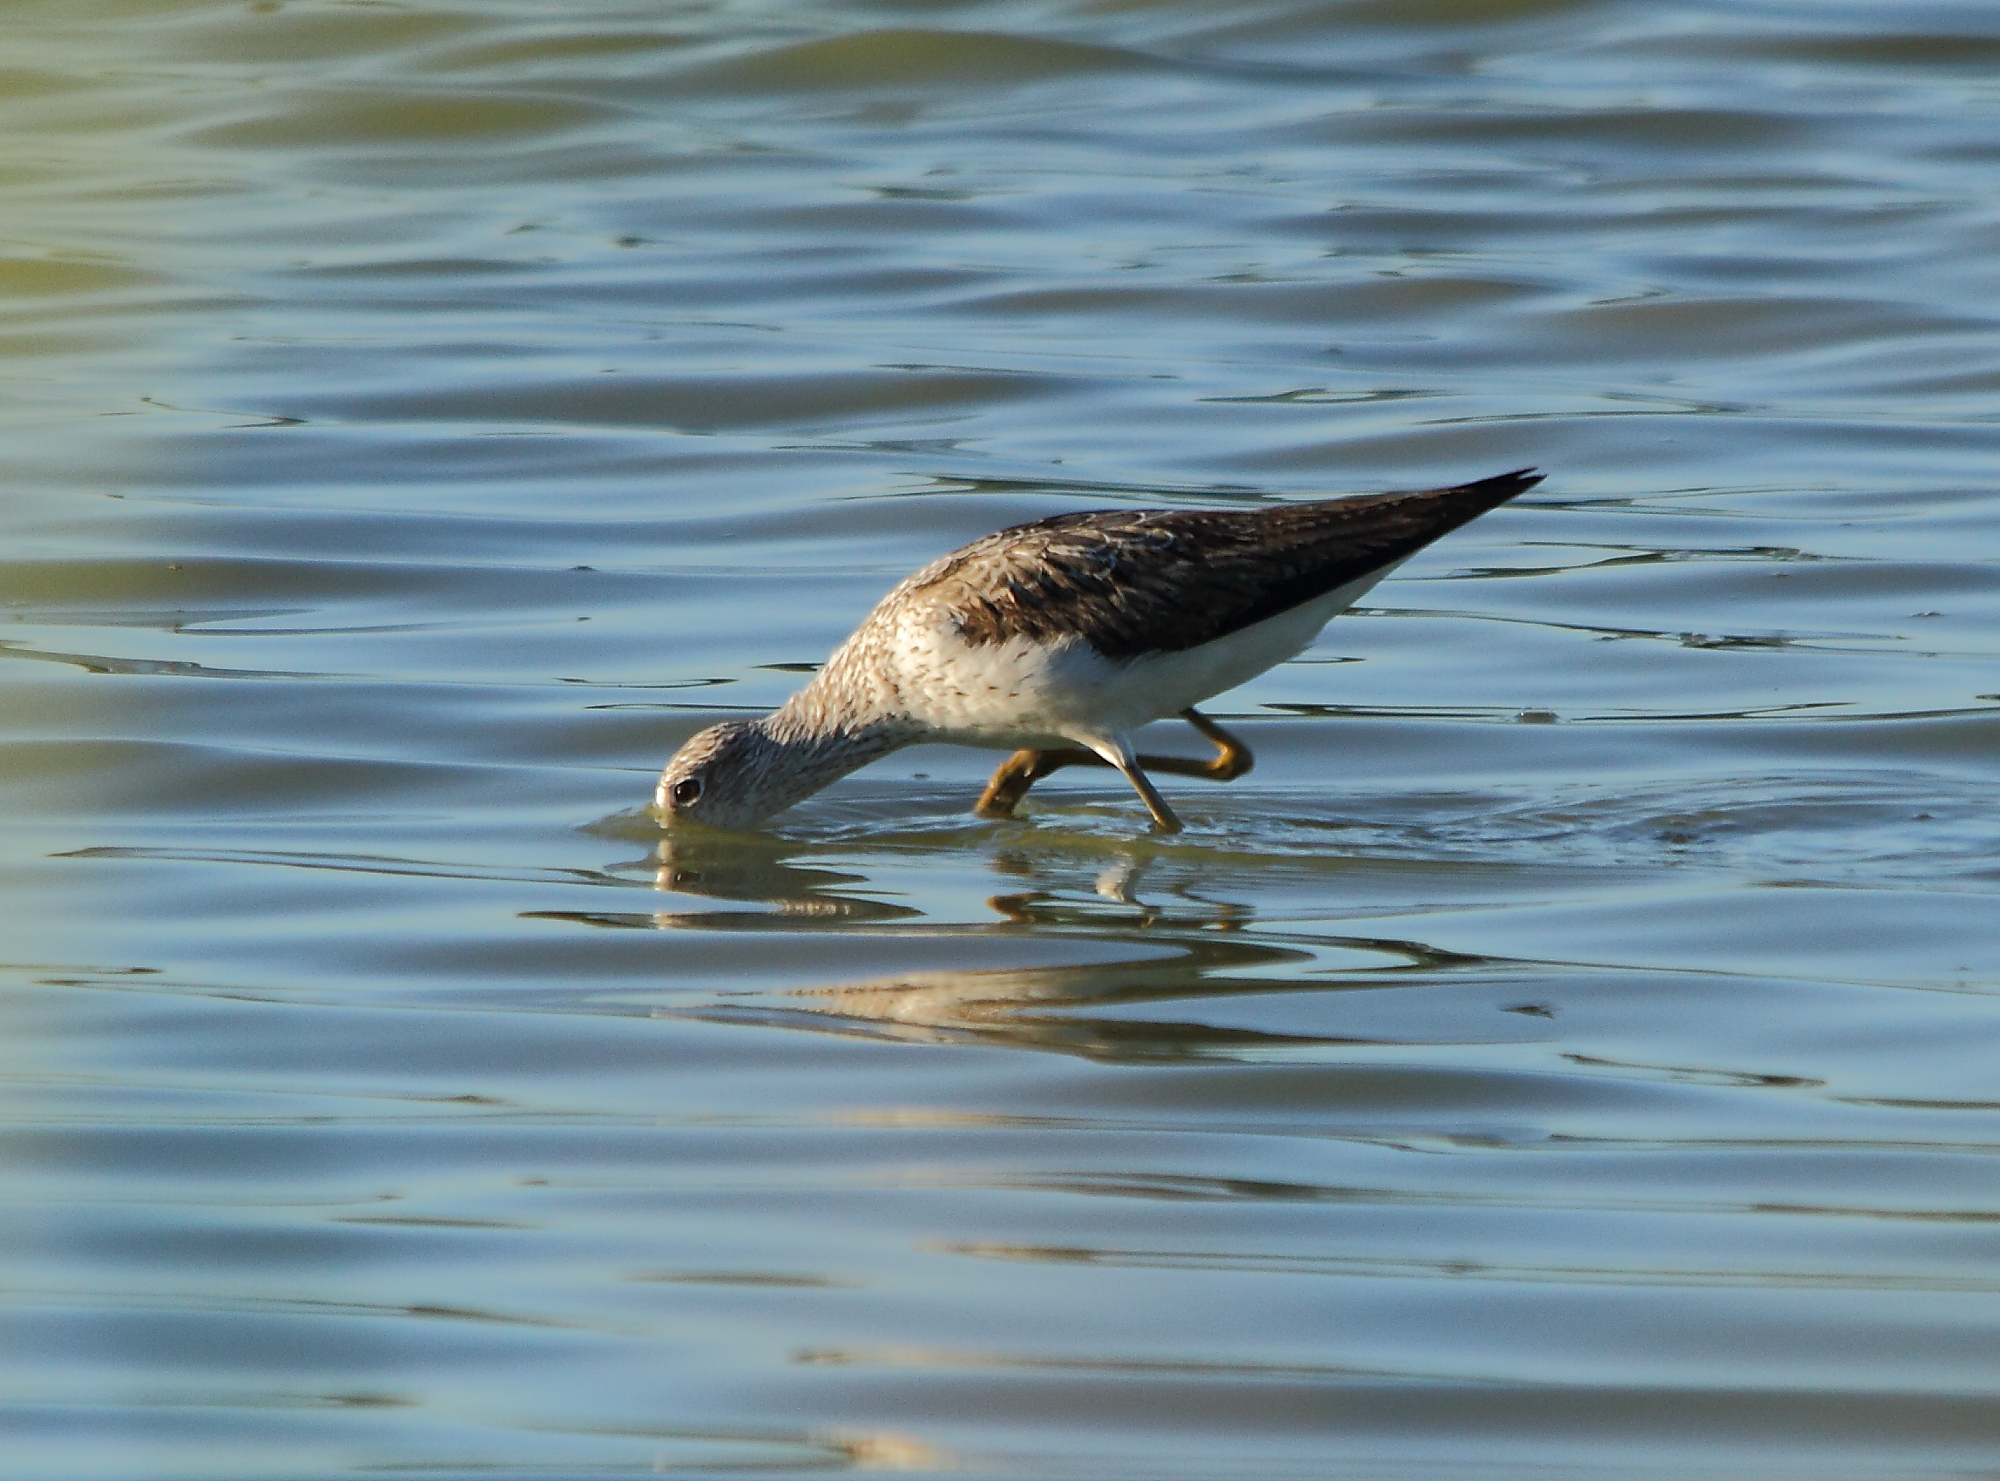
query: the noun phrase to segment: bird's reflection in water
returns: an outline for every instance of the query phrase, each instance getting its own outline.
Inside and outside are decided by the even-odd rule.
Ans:
[[[756,906],[756,910],[663,909],[653,912],[653,924],[664,929],[767,929],[838,922],[879,922],[919,917],[918,909],[841,892],[867,883],[866,876],[791,862],[798,845],[759,835],[690,839],[667,836],[656,845],[654,888],[673,895]]]
[[[988,898],[996,919],[967,925],[938,922],[917,909],[850,893],[869,884],[867,876],[794,861],[801,845],[767,837],[678,835],[660,840],[651,867],[654,886],[675,902],[646,913],[571,913],[566,918],[594,926],[699,932],[861,932],[929,960],[1033,953],[1043,961],[1024,966],[921,967],[860,980],[782,990],[719,991],[698,1004],[657,1009],[678,1016],[928,1042],[977,1042],[1071,1053],[1124,1062],[1211,1060],[1309,1053],[1312,1048],[1380,1040],[1276,1033],[1199,1021],[1185,1006],[1243,994],[1385,986],[1396,977],[1459,964],[1417,943],[1355,938],[1257,938],[1253,906],[1218,898],[1212,872],[1198,863],[1163,857],[1141,845],[1106,856],[1055,847],[1001,849],[988,867],[1023,886]],[[1345,982],[1324,970],[1335,956],[1349,976]]]
[[[718,835],[696,839],[663,836],[651,857],[605,870],[606,876],[626,879],[642,871],[650,872],[655,891],[703,902],[691,907],[658,908],[645,912],[576,911],[530,913],[539,918],[564,919],[607,928],[713,931],[732,930],[767,932],[795,927],[813,929],[844,922],[869,923],[906,920],[923,914],[915,908],[838,892],[867,882],[865,876],[790,862],[799,846],[762,835]]]
[[[1209,882],[1206,871],[1180,866],[1169,873],[1156,854],[1123,852],[1101,866],[1090,884],[1092,896],[1123,909],[1110,913],[1066,884],[1077,872],[1072,861],[1058,860],[1045,853],[1003,849],[993,859],[994,872],[1033,883],[1039,887],[989,896],[987,905],[1007,921],[1020,925],[1105,925],[1114,921],[1136,927],[1167,925],[1218,930],[1239,929],[1254,920],[1255,908],[1238,902],[1215,900],[1203,887]],[[1157,886],[1150,901],[1138,893],[1147,873],[1154,873]]]

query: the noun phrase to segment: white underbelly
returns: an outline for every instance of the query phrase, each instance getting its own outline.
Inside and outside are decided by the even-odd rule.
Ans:
[[[1382,571],[1220,639],[1189,650],[1155,653],[1124,661],[1108,660],[1078,640],[1051,645],[1023,641],[976,646],[966,644],[956,633],[926,627],[897,635],[897,687],[908,714],[937,733],[936,739],[1002,749],[1043,748],[1088,737],[1128,734],[1146,723],[1176,715],[1297,655],[1311,644],[1327,621],[1354,603],[1388,572]]]

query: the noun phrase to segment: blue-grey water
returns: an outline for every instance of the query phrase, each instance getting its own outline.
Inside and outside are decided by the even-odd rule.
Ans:
[[[2000,8],[1982,3],[1620,3],[1616,0],[831,0],[573,0],[13,0],[0,26],[0,1473],[25,1480],[902,1473],[1075,1478],[1897,1478],[2000,1475]],[[1167,779],[1188,832],[1163,840],[1110,774],[1063,773],[1007,824],[968,815],[992,756],[929,747],[880,762],[749,837],[667,838],[646,810],[656,768],[697,727],[776,704],[911,567],[998,526],[1080,507],[1241,504],[1459,480],[1533,463],[1548,482],[1424,553],[1292,662],[1215,703],[1259,751],[1256,773],[1227,787]]]

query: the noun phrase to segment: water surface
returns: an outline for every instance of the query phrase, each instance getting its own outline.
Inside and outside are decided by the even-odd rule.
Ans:
[[[0,429],[9,453],[0,570],[0,1086],[0,1430],[13,1471],[36,1478],[697,1475],[865,1470],[1091,1478],[1988,1475],[2000,1442],[1997,915],[2000,886],[2000,459],[2000,26],[1987,5],[1431,0],[1409,3],[572,4],[14,3],[0,73]],[[905,751],[744,838],[665,838],[644,809],[658,765],[695,728],[777,704],[909,568],[997,526],[1077,507],[1242,504],[1475,477],[1528,463],[1549,481],[1414,560],[1301,657],[1216,703],[1260,757],[1232,786],[1168,781],[1188,832],[1160,840],[1109,774],[1063,773],[1001,825],[968,816],[991,756]]]

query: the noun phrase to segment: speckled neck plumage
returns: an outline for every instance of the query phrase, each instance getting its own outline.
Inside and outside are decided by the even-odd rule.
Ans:
[[[893,691],[866,677],[886,672],[881,665],[867,662],[873,642],[856,643],[864,634],[858,632],[810,682],[776,711],[755,723],[769,749],[761,789],[787,798],[778,808],[810,795],[864,765],[922,737],[924,727],[902,714]]]

